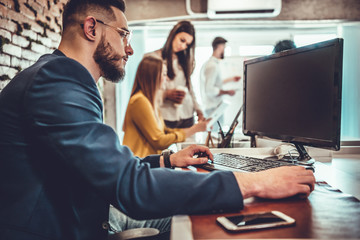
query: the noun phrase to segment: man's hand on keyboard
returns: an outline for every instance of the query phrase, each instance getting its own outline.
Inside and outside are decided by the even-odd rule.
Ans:
[[[194,165],[207,163],[208,159],[213,160],[213,156],[208,147],[200,146],[196,145],[192,145],[178,152],[171,155],[170,157],[171,165],[175,167],[186,167],[190,165]],[[198,157],[194,157],[195,154]]]
[[[265,198],[276,199],[290,197],[299,194],[308,196],[314,189],[315,179],[312,171],[307,170],[301,166],[282,166],[284,167],[275,168],[259,172],[251,173],[234,172],[237,181],[244,198],[253,197],[255,196]]]

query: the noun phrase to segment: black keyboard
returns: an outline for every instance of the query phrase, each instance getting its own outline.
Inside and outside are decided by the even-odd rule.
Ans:
[[[209,163],[204,164],[196,166],[210,171],[215,170],[226,170],[235,171],[252,172],[256,172],[272,168],[275,168],[283,166],[294,166],[295,164],[273,160],[268,160],[239,155],[226,153],[219,153],[217,154],[213,154],[214,158],[213,164],[209,159]]]

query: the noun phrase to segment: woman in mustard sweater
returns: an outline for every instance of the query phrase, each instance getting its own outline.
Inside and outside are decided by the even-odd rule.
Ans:
[[[188,137],[199,131],[205,131],[208,121],[201,121],[189,128],[181,129],[172,129],[165,127],[164,121],[160,114],[158,107],[162,98],[157,94],[162,86],[167,76],[166,67],[160,59],[150,56],[143,58],[138,67],[130,99],[128,105],[125,117],[123,129],[125,133],[123,143],[131,149],[136,156],[143,157],[152,154],[159,154],[163,150],[167,148],[174,143],[183,141]]]

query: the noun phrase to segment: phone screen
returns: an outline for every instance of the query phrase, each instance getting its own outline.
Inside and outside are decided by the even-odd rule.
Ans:
[[[227,217],[227,219],[237,226],[245,226],[262,224],[275,223],[282,222],[286,222],[284,219],[280,218],[272,213],[271,212],[267,212],[265,213],[257,214],[241,215],[229,217]]]

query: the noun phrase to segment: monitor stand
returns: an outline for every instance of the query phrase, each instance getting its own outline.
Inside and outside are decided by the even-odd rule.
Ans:
[[[312,159],[307,152],[303,145],[295,142],[292,142],[292,144],[294,144],[299,154],[299,157],[296,159],[299,161],[308,161]]]
[[[303,164],[312,166],[315,162],[316,161],[312,158],[310,156],[307,152],[303,145],[299,143],[293,142],[292,142],[295,146],[299,154],[299,157],[297,159],[300,163],[304,163]]]

